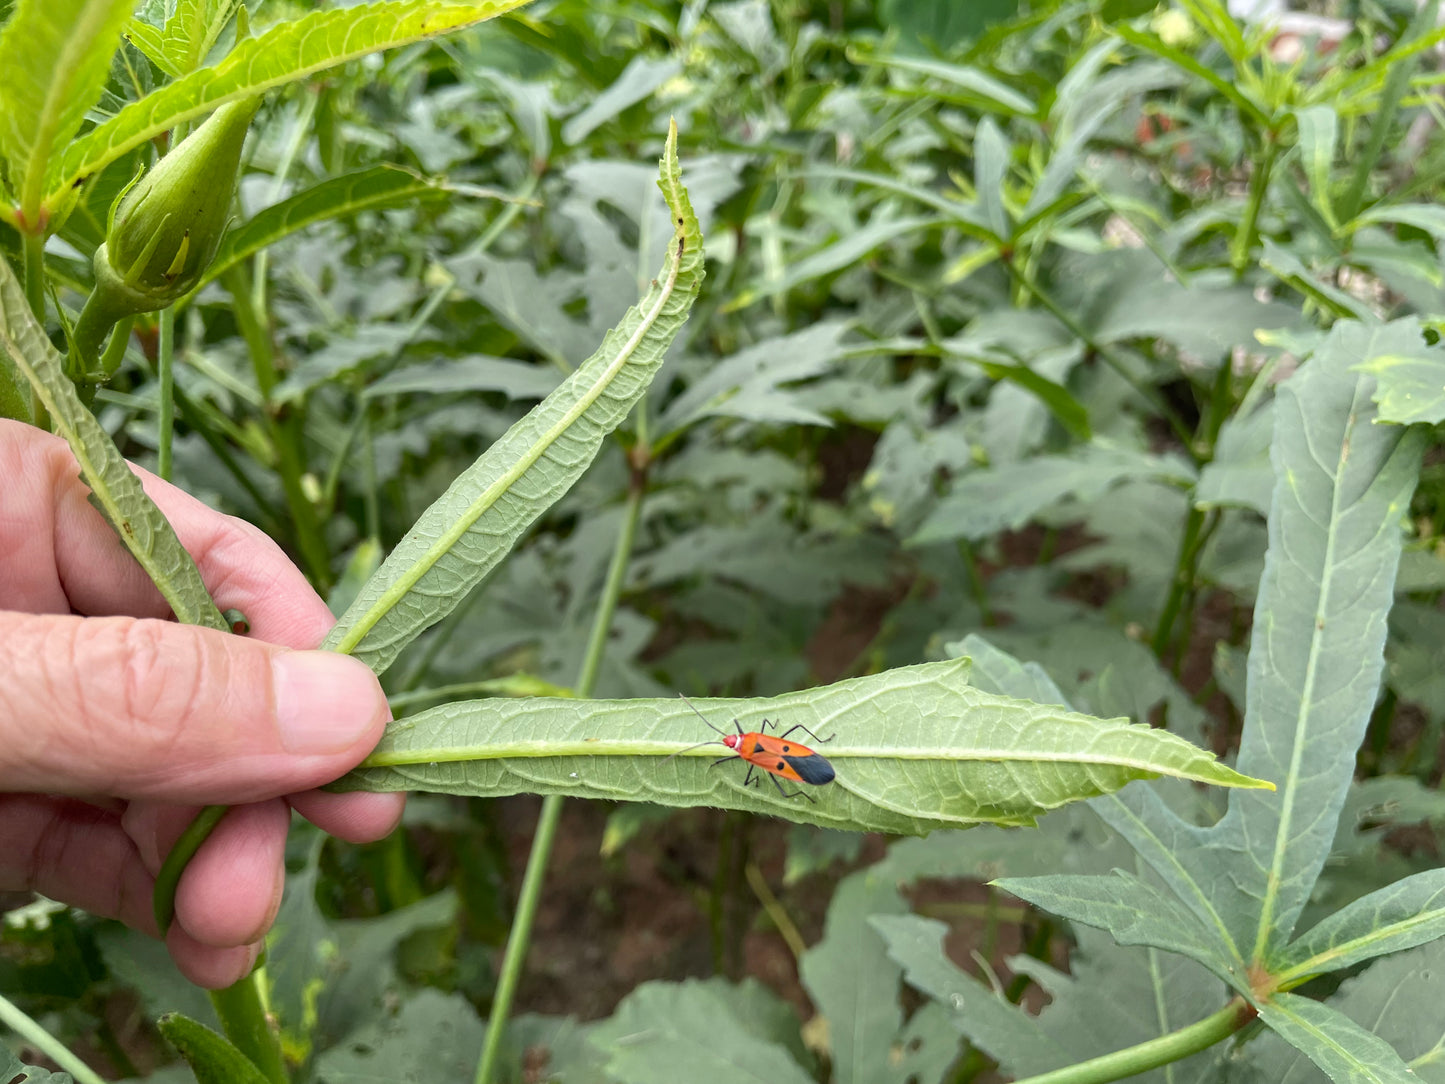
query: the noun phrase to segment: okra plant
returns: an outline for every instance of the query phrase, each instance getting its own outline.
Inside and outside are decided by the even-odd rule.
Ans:
[[[0,36],[0,412],[64,435],[100,510],[182,620],[238,632],[124,462],[126,453],[252,517],[283,541],[339,615],[326,644],[385,674],[396,718],[372,756],[336,788],[545,798],[496,981],[484,994],[423,988],[388,1006],[397,943],[476,918],[459,892],[423,892],[400,834],[387,846],[384,914],[343,920],[320,906],[328,850],[302,830],[267,965],[208,1005],[150,961],[156,949],[113,929],[94,936],[111,974],[133,979],[198,1081],[429,1079],[675,1080],[680,1057],[705,1080],[969,1081],[988,1069],[1054,1083],[1130,1077],[1403,1080],[1434,1071],[1442,1039],[1368,1015],[1383,982],[1428,1000],[1445,883],[1429,868],[1342,890],[1330,877],[1382,823],[1445,817],[1430,789],[1400,785],[1387,802],[1350,783],[1369,726],[1378,776],[1392,753],[1385,704],[1431,697],[1419,658],[1411,687],[1386,667],[1393,603],[1426,630],[1440,589],[1428,447],[1441,414],[1434,179],[1389,150],[1432,115],[1419,93],[1436,14],[1363,13],[1343,56],[1279,60],[1270,30],[1238,24],[1218,1],[1036,3],[994,23],[845,3],[823,23],[792,3],[585,6],[397,0],[299,13],[220,0],[16,0]],[[839,883],[811,948],[751,865],[748,880],[795,956],[815,1024],[754,983],[645,983],[594,1023],[511,1015],[566,797],[783,817],[802,871],[856,851],[856,832],[908,837]],[[717,727],[752,733],[771,721],[823,735],[835,777],[801,795],[710,764],[720,753],[680,691]],[[901,889],[926,878],[990,880],[986,921],[1042,931],[1022,956],[981,941],[982,978],[950,961],[941,921],[915,912]],[[873,594],[886,611],[843,665],[809,663],[837,601]],[[99,1079],[10,999],[0,1021],[79,1080]],[[162,929],[182,870],[226,810],[203,811],[156,880]],[[1206,752],[1209,697],[1241,725],[1234,767]],[[628,803],[611,816],[619,847],[659,829]],[[1197,675],[1211,603],[1232,617]],[[1123,568],[1101,606],[1085,606],[1089,577]],[[1017,542],[1041,530],[1037,562],[1016,557]],[[0,1075],[43,1076],[0,1051]],[[417,803],[443,834],[456,820]]]

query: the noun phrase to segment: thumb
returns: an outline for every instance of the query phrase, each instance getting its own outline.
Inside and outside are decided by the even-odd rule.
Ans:
[[[385,697],[373,673],[359,660],[326,651],[297,651],[209,629],[147,619],[31,615],[0,611],[0,776],[5,790],[211,804],[238,804],[306,790],[335,779],[363,759],[379,739],[388,714]]]

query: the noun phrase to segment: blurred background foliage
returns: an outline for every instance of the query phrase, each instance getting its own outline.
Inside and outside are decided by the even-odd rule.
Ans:
[[[576,674],[631,486],[646,497],[596,696],[766,695],[935,657],[971,632],[1044,669],[1079,710],[1151,720],[1227,753],[1241,725],[1244,649],[1265,546],[1271,382],[1306,356],[1335,318],[1443,314],[1439,33],[1410,3],[1363,1],[1305,11],[1286,31],[1232,18],[1220,3],[1135,0],[538,1],[511,18],[354,64],[268,98],[252,129],[235,230],[254,245],[178,316],[176,483],[276,536],[339,612],[385,552],[456,474],[591,352],[661,263],[654,165],[670,116],[678,120],[684,176],[706,235],[708,276],[692,317],[639,413],[498,573],[386,675],[398,714],[440,697],[566,686]],[[1031,834],[984,829],[895,844],[722,814],[574,805],[565,816],[519,1007],[508,1041],[509,1080],[678,1080],[625,1042],[650,1027],[702,1059],[720,1047],[758,1055],[764,1080],[972,1081],[992,1071],[936,1002],[900,990],[901,963],[865,925],[908,909],[949,922],[948,955],[1042,1017],[1078,1057],[1132,1043],[1127,1016],[1153,1006],[1138,953],[1030,910],[980,884],[992,876],[1108,868],[1119,844],[1083,810],[1062,810]],[[536,803],[415,798],[402,831],[374,847],[348,847],[298,828],[270,972],[290,1054],[308,1080],[469,1080]],[[1441,729],[1441,464],[1427,458],[1386,652],[1388,686],[1359,759],[1363,777],[1318,901],[1333,906],[1436,860]],[[0,932],[0,986],[113,1077],[183,1080],[147,1023],[160,1009],[211,1012],[144,938],[43,903],[8,912]],[[156,445],[155,328],[144,323],[95,409],[128,456],[147,464]],[[48,254],[72,319],[111,200],[137,170],[139,152],[93,182]],[[1186,1063],[1190,1079],[1308,1079],[1281,1043]],[[159,75],[127,45],[103,110],[145,94]],[[1181,962],[1171,996],[1215,1008],[1218,984]],[[279,381],[258,387],[255,351],[272,350]],[[1101,986],[1120,1007],[1120,1020],[1090,1017]],[[272,0],[250,12],[259,24],[302,8]],[[692,1079],[745,1079],[737,1064]]]

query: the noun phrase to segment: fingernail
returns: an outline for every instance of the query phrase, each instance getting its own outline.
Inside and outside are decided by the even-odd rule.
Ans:
[[[385,699],[371,671],[362,663],[345,655],[322,651],[293,651],[275,655],[272,660],[276,713],[283,747],[292,754],[329,755],[348,751],[371,730],[381,714]]]

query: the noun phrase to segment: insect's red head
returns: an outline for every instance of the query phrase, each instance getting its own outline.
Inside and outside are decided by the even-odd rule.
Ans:
[[[739,734],[729,734],[722,737],[722,744],[734,751],[738,751],[742,745],[743,736]]]

